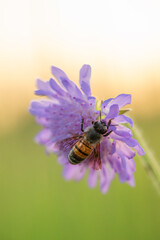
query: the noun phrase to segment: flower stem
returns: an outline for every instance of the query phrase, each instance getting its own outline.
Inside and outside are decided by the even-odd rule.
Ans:
[[[134,124],[134,127],[133,132],[135,137],[138,141],[144,150],[145,151],[145,155],[144,156],[140,156],[139,158],[148,174],[150,177],[153,183],[156,188],[159,195],[160,195],[160,164],[155,157],[153,153],[150,149],[146,142],[142,136],[141,132],[138,127]]]

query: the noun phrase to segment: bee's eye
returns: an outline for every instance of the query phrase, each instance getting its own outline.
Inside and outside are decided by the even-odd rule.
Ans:
[[[98,127],[98,122],[96,122],[98,121],[94,122],[93,127],[96,128]]]
[[[101,120],[101,124],[104,126],[106,126],[106,122],[102,121]]]

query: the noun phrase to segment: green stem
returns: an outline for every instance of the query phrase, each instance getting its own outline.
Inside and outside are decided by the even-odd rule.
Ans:
[[[148,174],[151,178],[153,183],[156,188],[158,193],[160,194],[160,165],[159,163],[150,149],[150,147],[148,146],[141,133],[137,126],[134,123],[134,127],[133,132],[136,139],[140,144],[144,150],[145,151],[145,155],[144,156],[140,156],[139,158]]]

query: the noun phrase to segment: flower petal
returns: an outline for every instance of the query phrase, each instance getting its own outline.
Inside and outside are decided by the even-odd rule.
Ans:
[[[94,188],[96,186],[97,182],[97,171],[91,168],[90,171],[88,179],[88,184],[90,188]]]
[[[96,105],[96,98],[94,97],[88,97],[88,99],[89,105],[95,107]]]
[[[143,149],[139,144],[139,142],[134,148],[136,149],[137,153],[141,156],[143,156],[145,153]]]
[[[120,141],[116,141],[116,143],[117,151],[124,155],[129,159],[131,159],[136,155],[135,151],[131,150],[133,149],[131,148],[127,145]]]
[[[76,96],[82,98],[80,97],[84,97],[83,96],[81,92],[74,82],[72,82],[64,72],[60,69],[54,66],[53,67],[52,65],[51,70],[52,73],[55,77],[60,83],[71,95]]]
[[[121,160],[122,165],[125,170],[126,168],[126,160],[123,154],[120,154]]]
[[[115,175],[115,173],[113,169],[108,165],[106,166],[107,165],[103,166],[102,171],[101,169],[100,180],[100,188],[102,192],[102,193],[106,193],[108,190],[112,180],[113,180],[113,179]]]
[[[45,144],[51,139],[52,133],[50,129],[44,129],[42,130],[37,134],[35,138],[35,142],[41,144]]]
[[[112,100],[111,105],[116,104],[118,104],[119,108],[120,108],[126,105],[126,104],[130,104],[131,102],[131,95],[129,94],[121,94],[117,96],[117,97]]]
[[[90,81],[91,73],[91,69],[90,65],[85,65],[87,64],[83,65],[81,69],[80,70],[79,80],[80,86],[82,90],[85,94],[85,95],[89,97],[90,96],[91,96]]]
[[[110,154],[113,155],[115,153],[116,149],[116,144],[114,140],[111,146],[111,150]]]
[[[130,178],[128,172],[124,170],[122,170],[119,174],[119,180],[122,184],[123,183],[129,180]]]
[[[138,141],[132,138],[124,138],[120,140],[124,142],[129,146],[135,148],[138,154],[140,155],[144,155],[145,153],[143,149],[139,144]]]
[[[115,120],[116,122],[121,123],[129,123],[131,127],[133,127],[133,123],[132,119],[124,115],[118,115]]]
[[[107,114],[106,119],[111,119],[117,117],[119,113],[119,108],[117,104],[116,104],[114,105],[113,105],[110,107],[108,115]]]
[[[108,99],[104,101],[103,102],[101,106],[101,111],[105,113],[106,114],[108,114],[109,110],[108,106],[110,102],[113,98],[109,98],[111,99]]]
[[[115,133],[120,136],[127,138],[133,137],[132,136],[132,131],[128,128],[124,126],[118,125],[120,126],[117,126],[114,132]]]
[[[109,184],[107,170],[105,166],[104,165],[101,171],[100,180],[100,188],[103,193],[104,193],[108,190]]]
[[[76,174],[76,171],[78,166],[75,166],[68,163],[69,164],[65,164],[64,166],[63,175],[66,180],[70,180],[74,178]]]
[[[39,79],[37,79],[36,84],[38,89],[43,90],[50,90],[49,82],[47,82],[49,81],[45,82]]]
[[[68,159],[66,157],[66,155],[65,157],[62,153],[62,155],[59,155],[58,158],[58,163],[62,165],[68,164]]]
[[[75,179],[77,181],[79,181],[83,178],[86,171],[86,169],[84,165],[80,166],[77,172]]]
[[[134,187],[135,186],[135,182],[133,174],[127,182],[131,187]]]
[[[59,85],[60,84],[56,84],[58,83],[53,79],[51,78],[49,81],[50,87],[57,93],[62,96],[67,94],[66,93]]]
[[[54,93],[53,93],[48,81],[46,82],[41,81],[43,80],[37,79],[36,85],[37,85],[38,90],[35,91],[35,94],[38,95],[43,96],[54,97]]]

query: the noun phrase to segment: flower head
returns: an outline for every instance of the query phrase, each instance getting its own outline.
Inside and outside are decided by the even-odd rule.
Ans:
[[[134,186],[134,180],[135,164],[133,159],[136,154],[135,149],[139,155],[143,155],[144,151],[139,144],[132,136],[132,131],[125,125],[126,123],[133,127],[133,121],[128,117],[124,115],[125,111],[120,110],[124,106],[131,103],[131,95],[125,94],[121,94],[116,97],[105,100],[101,105],[101,109],[98,111],[96,107],[96,98],[92,96],[90,86],[91,69],[89,65],[83,65],[80,71],[79,80],[80,90],[74,82],[72,82],[62,70],[56,67],[52,67],[52,73],[57,81],[52,78],[48,81],[44,82],[38,79],[37,84],[38,90],[35,91],[35,95],[46,96],[47,99],[32,102],[30,108],[30,113],[34,115],[38,124],[42,125],[43,129],[38,134],[35,139],[37,143],[44,145],[47,152],[56,153],[58,157],[58,162],[64,166],[63,175],[68,180],[73,179],[78,180],[82,179],[87,169],[89,170],[88,183],[90,187],[95,187],[99,177],[101,191],[105,193],[108,189],[111,182],[117,173],[118,174],[120,183],[127,182],[129,185]],[[75,165],[71,164],[68,159],[69,154],[77,142],[85,138],[88,133],[88,129],[95,130],[95,122],[102,122],[101,117],[107,130],[105,134],[101,134],[101,139],[95,143],[97,144],[91,144],[93,148],[90,154],[82,161]],[[85,132],[82,132],[82,119]]]

